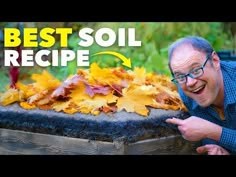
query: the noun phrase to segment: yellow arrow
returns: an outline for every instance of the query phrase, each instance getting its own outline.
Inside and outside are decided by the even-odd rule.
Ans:
[[[126,66],[130,68],[131,68],[131,59],[129,58],[127,58],[123,55],[119,53],[111,51],[105,51],[103,52],[99,52],[92,55],[93,56],[103,54],[108,54],[113,55],[117,57],[123,61],[122,65]]]

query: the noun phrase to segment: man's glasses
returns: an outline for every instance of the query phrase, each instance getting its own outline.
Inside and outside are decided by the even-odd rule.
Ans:
[[[203,75],[204,74],[204,70],[203,70],[207,62],[210,58],[210,55],[207,55],[206,59],[203,65],[200,67],[194,69],[188,73],[186,74],[179,75],[171,80],[173,82],[176,84],[183,84],[187,82],[187,76],[191,77],[191,78],[195,79]]]

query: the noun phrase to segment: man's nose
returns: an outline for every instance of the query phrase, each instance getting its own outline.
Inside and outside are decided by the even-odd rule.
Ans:
[[[190,87],[196,83],[197,81],[197,79],[195,79],[189,76],[187,76],[186,86]]]

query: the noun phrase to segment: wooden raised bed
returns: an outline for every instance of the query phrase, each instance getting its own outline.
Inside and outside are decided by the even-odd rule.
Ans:
[[[55,154],[62,155],[150,155],[155,155],[192,154],[196,154],[195,149],[195,144],[186,141],[179,135],[174,135],[166,137],[151,139],[143,140],[133,143],[128,144],[124,144],[122,141],[110,142],[97,141],[85,139],[67,137],[52,135],[20,131],[16,130],[4,129],[0,129],[0,154],[25,155],[57,155]]]
[[[104,114],[97,116],[85,115],[79,114],[73,115],[67,115],[63,113],[58,113],[51,111],[33,110],[29,111],[21,109],[17,104],[5,107],[0,107],[0,154],[16,154],[45,155],[49,154],[92,155],[132,155],[155,154],[163,154],[167,155],[176,154],[196,154],[196,143],[189,142],[183,139],[176,127],[167,124],[164,120],[168,117],[176,117],[183,118],[187,116],[181,112],[175,111],[155,110],[151,110],[149,117],[145,118],[133,113],[122,112],[115,114],[112,118]]]

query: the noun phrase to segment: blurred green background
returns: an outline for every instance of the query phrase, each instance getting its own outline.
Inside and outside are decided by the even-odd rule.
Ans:
[[[3,29],[7,27],[23,28],[24,27],[36,27],[39,29],[46,27],[56,28],[65,27],[69,27],[73,29],[73,34],[69,35],[68,40],[69,44],[68,49],[76,51],[82,49],[89,50],[90,55],[103,51],[112,51],[120,53],[128,58],[131,58],[132,65],[132,69],[135,67],[145,67],[148,72],[154,72],[170,76],[167,63],[167,51],[170,44],[178,38],[188,35],[199,35],[209,40],[216,51],[221,50],[235,50],[235,46],[234,29],[235,23],[225,22],[1,22],[0,25],[0,85],[1,83],[0,92],[7,90],[5,86],[10,84],[8,73],[10,68],[3,66],[3,49],[4,51],[3,42],[4,40]],[[97,29],[107,27],[113,29],[118,34],[117,32],[119,28],[135,28],[136,40],[142,41],[142,47],[131,47],[127,46],[123,47],[118,47],[117,40],[114,45],[105,48],[99,46],[95,43],[91,46],[87,48],[84,48],[78,45],[79,40],[78,33],[79,29],[86,27],[94,29],[93,36]],[[20,72],[19,79],[23,82],[30,82],[30,75],[33,73],[39,73],[44,69],[46,69],[56,77],[62,81],[71,74],[75,74],[78,68],[76,61],[75,59],[65,67],[52,67],[52,66],[44,68],[39,66],[29,67],[20,67]],[[89,63],[97,62],[100,67],[115,67],[122,66],[122,61],[111,55],[97,55],[99,56],[90,57]],[[59,43],[60,38],[55,35],[57,41],[55,45],[49,50],[56,49],[60,50]],[[40,50],[40,48],[35,49],[36,50]]]

